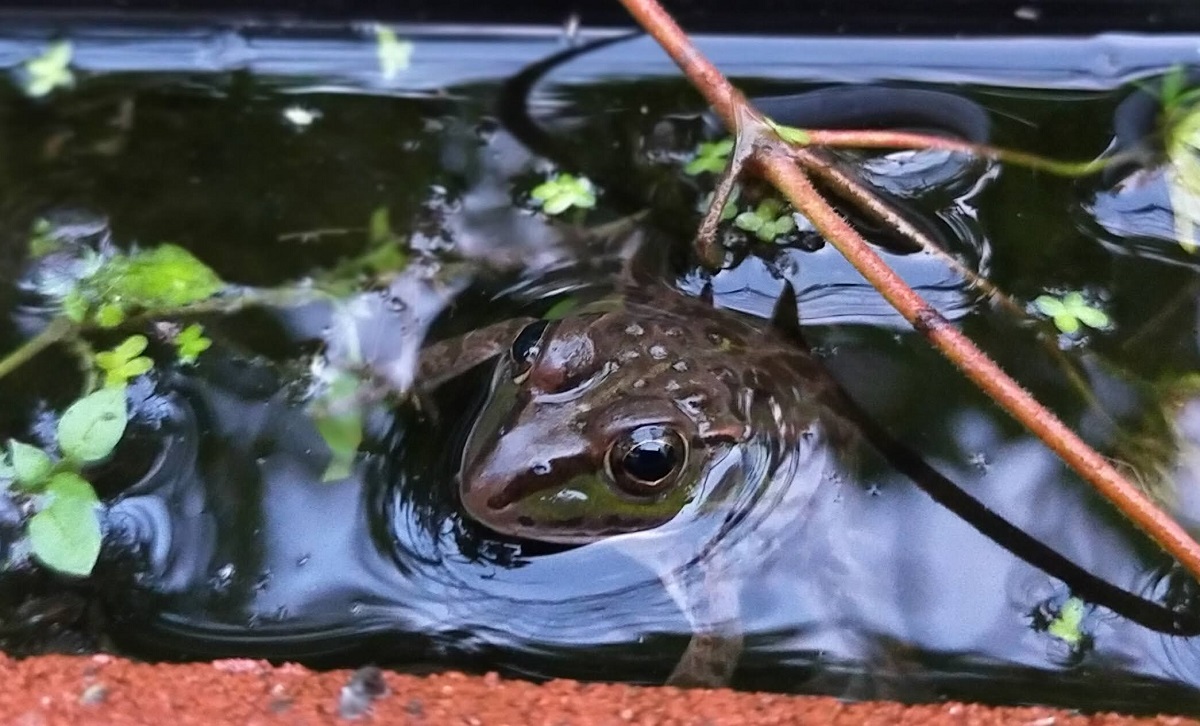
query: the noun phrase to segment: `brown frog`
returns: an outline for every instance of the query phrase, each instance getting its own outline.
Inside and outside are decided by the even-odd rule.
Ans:
[[[462,505],[469,516],[496,532],[524,539],[574,545],[603,542],[622,547],[656,571],[691,622],[695,636],[669,683],[719,685],[726,682],[742,646],[736,611],[739,574],[731,564],[762,552],[781,526],[793,526],[831,469],[829,438],[847,434],[823,397],[832,383],[805,347],[780,329],[797,332],[795,298],[790,292],[781,299],[776,325],[713,307],[711,297],[691,298],[639,271],[648,255],[639,254],[626,265],[617,296],[587,304],[556,320],[514,319],[423,350],[417,380],[431,387],[486,359],[497,358],[490,391],[465,444],[459,483]]]

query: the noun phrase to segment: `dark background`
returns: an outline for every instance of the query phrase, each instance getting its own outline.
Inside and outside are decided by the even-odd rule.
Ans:
[[[894,0],[669,0],[665,3],[687,30],[695,32],[916,34],[921,33],[1011,34],[1090,33],[1109,31],[1180,32],[1200,30],[1200,2],[1193,0],[932,0],[917,2]],[[0,3],[0,8],[32,11],[160,13],[199,15],[272,16],[276,18],[333,21],[361,19],[479,24],[559,24],[574,10],[588,26],[625,26],[632,21],[615,0],[13,0]]]

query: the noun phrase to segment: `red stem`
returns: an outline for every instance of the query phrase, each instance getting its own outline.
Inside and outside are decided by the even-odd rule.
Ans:
[[[754,155],[765,175],[857,269],[919,331],[962,370],[1003,409],[1027,427],[1157,543],[1200,580],[1200,546],[1187,532],[1154,504],[1107,461],[1020,386],[906,284],[815,190],[805,173],[794,164],[789,150],[782,141],[765,139]],[[673,19],[655,0],[620,0],[630,13],[664,48],[730,129],[738,129],[738,109],[749,106],[741,93],[697,50]],[[847,140],[844,132],[812,132],[812,140]],[[916,141],[909,135],[897,133],[876,136],[898,143]],[[948,141],[946,148],[974,152],[975,148]]]

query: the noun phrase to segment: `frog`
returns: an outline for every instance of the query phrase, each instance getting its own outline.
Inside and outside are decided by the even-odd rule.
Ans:
[[[563,546],[614,546],[652,568],[693,629],[688,644],[666,681],[670,685],[712,687],[729,685],[744,641],[738,608],[740,587],[752,582],[757,565],[789,527],[802,527],[816,502],[833,500],[867,444],[892,468],[999,546],[1067,585],[1074,594],[1151,629],[1174,635],[1200,634],[1200,621],[1099,578],[1011,523],[946,477],[866,412],[828,370],[801,330],[796,293],[786,281],[769,320],[715,306],[710,284],[696,297],[665,281],[662,249],[638,233],[622,252],[623,265],[612,293],[581,304],[555,318],[516,317],[422,348],[416,378],[422,390],[444,384],[471,368],[489,362],[494,365],[486,398],[467,435],[456,480],[463,515],[501,536]]]
[[[641,236],[628,244],[615,292],[577,306],[557,319],[517,317],[423,349],[416,380],[434,387],[485,361],[495,361],[490,386],[464,444],[457,484],[463,514],[488,529],[506,537],[564,546],[618,545],[654,570],[692,627],[692,637],[666,683],[684,686],[726,686],[743,647],[737,608],[738,589],[753,568],[735,566],[760,556],[784,527],[799,521],[813,498],[834,479],[837,453],[851,448],[841,438],[852,434],[826,399],[831,381],[807,346],[793,337],[799,330],[794,292],[787,286],[771,322],[715,307],[709,286],[701,297],[685,295],[653,271],[661,267],[661,255]]]

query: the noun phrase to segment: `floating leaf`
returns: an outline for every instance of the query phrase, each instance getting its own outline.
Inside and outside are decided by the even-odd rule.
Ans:
[[[180,362],[187,364],[195,363],[199,355],[213,345],[211,340],[203,335],[203,327],[199,324],[193,323],[181,330],[175,337],[174,342]]]
[[[9,445],[10,458],[15,480],[24,489],[38,489],[49,475],[53,467],[53,463],[47,454],[40,448],[15,440],[10,440]]]
[[[112,350],[97,353],[95,357],[96,364],[105,374],[105,387],[123,387],[129,380],[152,370],[153,362],[150,358],[140,355],[148,346],[148,339],[142,335],[132,335]]]
[[[595,207],[596,197],[594,187],[588,179],[567,174],[557,174],[533,189],[530,197],[540,205],[545,213],[552,216],[560,214],[572,207],[584,209]]]
[[[81,462],[97,461],[109,455],[121,439],[127,423],[125,387],[104,388],[77,401],[64,412],[57,425],[57,439],[64,455],[69,459]]]
[[[29,520],[27,530],[33,555],[46,566],[61,573],[76,576],[85,576],[91,573],[99,554],[102,538],[96,507],[98,499],[91,484],[73,472],[61,472],[50,479],[46,490],[50,497],[49,503]]]
[[[26,76],[26,91],[30,96],[41,97],[60,87],[67,87],[73,84],[74,78],[69,66],[73,55],[72,45],[66,41],[59,41],[52,44],[40,55],[27,61],[25,65]]]
[[[1109,316],[1102,310],[1089,304],[1080,292],[1071,292],[1060,299],[1049,295],[1042,295],[1034,300],[1035,307],[1043,314],[1051,318],[1060,331],[1069,335],[1079,331],[1081,323],[1097,330],[1108,327],[1111,323]]]
[[[702,173],[710,173],[719,174],[725,169],[728,157],[734,147],[734,141],[731,137],[713,142],[703,142],[698,145],[695,156],[684,168],[684,172],[689,175],[698,175]]]
[[[408,69],[413,49],[413,44],[406,40],[399,40],[392,29],[378,24],[375,29],[377,45],[377,52],[382,77],[386,80],[392,80],[401,70]]]
[[[1055,619],[1047,626],[1047,632],[1051,635],[1058,638],[1071,647],[1077,647],[1084,637],[1081,627],[1086,611],[1086,604],[1077,597],[1070,597],[1064,603]]]

